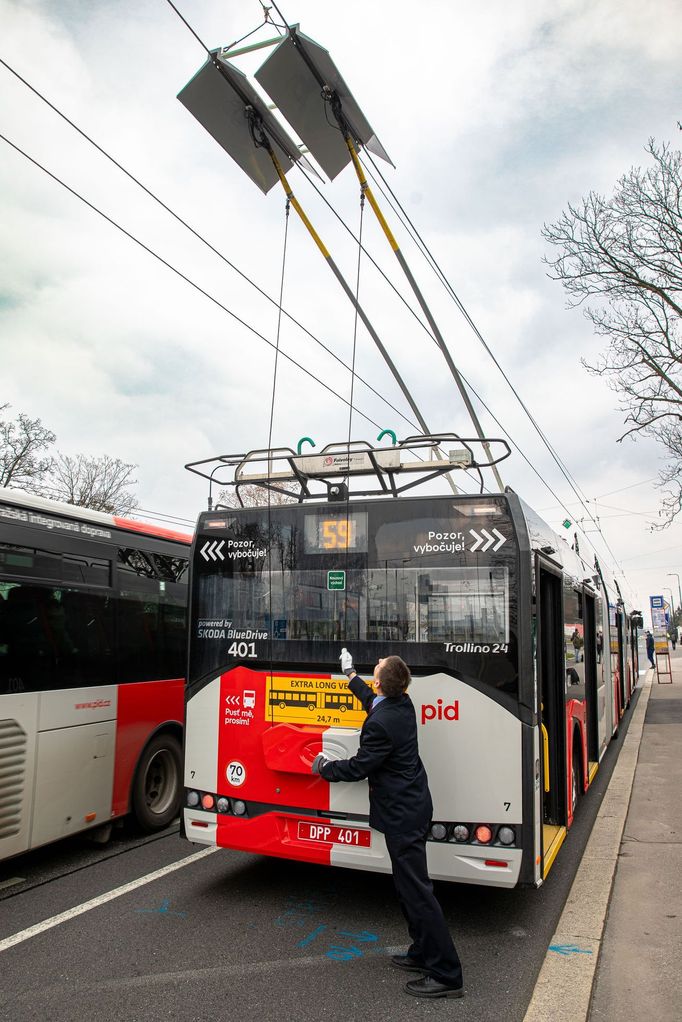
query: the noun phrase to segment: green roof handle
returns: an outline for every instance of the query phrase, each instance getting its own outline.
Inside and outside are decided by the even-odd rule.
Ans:
[[[397,443],[397,438],[396,434],[393,430],[387,429],[383,429],[380,433],[377,438],[377,442],[380,442],[384,436],[389,435],[392,439],[392,444],[394,447]]]
[[[297,454],[301,456],[301,449],[303,444],[307,442],[314,448],[316,446],[314,441],[309,437],[303,437],[298,441],[297,448]]]

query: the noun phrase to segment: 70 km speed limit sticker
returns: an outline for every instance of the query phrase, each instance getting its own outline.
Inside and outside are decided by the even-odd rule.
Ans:
[[[246,771],[244,765],[239,761],[231,761],[226,768],[226,778],[229,784],[235,787],[239,787],[245,782],[246,776]]]

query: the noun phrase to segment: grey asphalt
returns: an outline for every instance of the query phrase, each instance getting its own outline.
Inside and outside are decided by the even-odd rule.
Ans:
[[[5,951],[0,954],[0,1014],[17,1022],[33,1019],[76,1022],[101,1016],[111,1020],[236,1019],[281,1020],[283,1013],[295,1019],[352,1022],[366,1018],[429,1019],[445,1012],[479,1022],[522,1019],[626,730],[621,728],[619,739],[611,746],[545,885],[540,890],[508,890],[439,884],[437,889],[464,964],[467,995],[463,1001],[417,1001],[401,992],[407,977],[390,966],[388,955],[405,947],[405,931],[388,876],[312,866],[226,851],[218,852]],[[38,853],[6,863],[2,876],[27,876],[23,887],[0,890],[0,939],[192,853],[196,849],[170,833],[160,839],[82,851],[86,861],[81,869],[77,850],[71,847],[59,870],[45,851],[44,872],[35,864]]]

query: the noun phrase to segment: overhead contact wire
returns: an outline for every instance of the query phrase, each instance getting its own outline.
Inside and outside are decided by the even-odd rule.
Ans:
[[[175,274],[250,332],[269,346],[275,348],[274,344],[254,327],[235,313],[180,270],[93,204],[47,168],[0,132],[0,139],[7,144],[26,159],[125,236]],[[290,355],[282,350],[281,355],[302,372],[344,403],[349,404],[346,399]],[[377,428],[381,428],[380,424],[358,409],[359,414]]]
[[[277,302],[251,278],[241,270],[226,256],[126,168],[22,76],[0,56],[0,64],[3,66],[65,122],[135,184],[147,195],[186,229],[224,263],[244,280],[271,304],[277,306]],[[330,348],[286,310],[282,308],[282,314],[293,323],[337,362],[349,371],[349,366]],[[417,424],[406,416],[366,380],[358,374],[357,379],[392,410],[411,426],[416,429]]]

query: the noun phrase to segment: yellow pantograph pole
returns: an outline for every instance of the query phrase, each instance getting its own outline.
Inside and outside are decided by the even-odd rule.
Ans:
[[[269,154],[288,199],[307,229],[359,316],[382,355],[410,406],[423,432],[427,435],[431,432],[385,347],[332,257],[295,196],[282,167],[273,149],[268,147]],[[454,494],[459,492],[449,474],[447,480]],[[372,195],[369,201],[382,220],[381,214]],[[444,460],[442,453],[435,447],[435,452],[438,460]],[[385,230],[390,232],[386,223]]]
[[[496,465],[494,465],[489,443],[485,438],[481,425],[461,376],[451,356],[446,344],[416,281],[378,204],[368,183],[353,140],[347,129],[342,127],[346,143],[363,193],[366,197],[427,319],[437,343],[443,354],[454,378],[475,429],[484,449],[500,491],[504,492],[504,485]]]
[[[419,424],[422,430],[427,434],[431,432],[385,347],[332,257],[295,196],[279,161],[272,147],[266,147],[288,199],[307,229],[359,316],[390,369]]]

